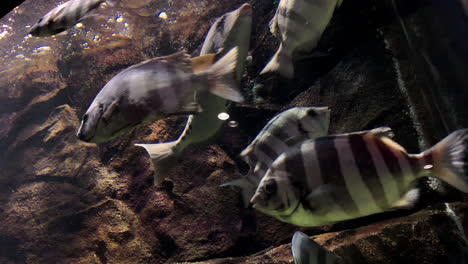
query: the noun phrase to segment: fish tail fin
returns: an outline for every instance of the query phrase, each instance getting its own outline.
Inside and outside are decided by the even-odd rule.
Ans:
[[[284,48],[283,47],[281,44],[278,50],[269,62],[264,68],[260,74],[262,75],[271,72],[279,72],[280,75],[287,78],[292,79],[294,76],[294,68],[293,64],[292,57],[291,55],[286,53]]]
[[[242,178],[231,181],[225,183],[220,185],[220,187],[235,186],[241,188],[241,193],[243,202],[245,207],[249,207],[250,201],[254,194],[255,193],[256,185],[249,181],[247,177],[242,177]]]
[[[177,145],[178,141],[174,141],[170,142],[153,144],[134,144],[137,146],[143,147],[148,153],[152,159],[157,161],[158,160],[165,159],[165,158],[174,154],[174,147]]]
[[[293,235],[291,248],[295,264],[310,263],[336,263],[338,258],[336,255],[309,238],[307,235],[297,230]]]
[[[231,101],[238,102],[243,102],[244,99],[241,93],[237,87],[237,83],[234,77],[234,71],[237,64],[238,48],[236,47],[232,49],[206,71],[204,73],[208,76],[209,84],[208,91],[216,95]]]
[[[430,149],[424,152],[421,157],[428,163],[424,167],[424,169],[430,169],[434,176],[446,182],[456,188],[468,194],[468,129],[462,129],[453,132]]]

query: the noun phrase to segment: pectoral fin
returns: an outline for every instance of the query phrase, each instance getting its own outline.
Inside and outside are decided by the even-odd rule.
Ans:
[[[255,190],[257,186],[249,181],[247,177],[242,178],[227,182],[219,186],[223,187],[230,186],[235,186],[241,188],[241,193],[243,202],[245,207],[248,207],[249,203],[255,192]]]
[[[320,186],[313,190],[310,194],[305,197],[304,207],[310,210],[319,215],[323,215],[327,213],[331,209],[329,205],[333,201],[333,197],[337,192],[337,187],[333,185],[329,184],[325,184]]]

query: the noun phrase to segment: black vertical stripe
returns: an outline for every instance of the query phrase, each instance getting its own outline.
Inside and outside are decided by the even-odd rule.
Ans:
[[[331,184],[340,188],[341,193],[334,193],[333,198],[334,202],[346,213],[352,215],[359,214],[359,209],[346,187],[346,183],[345,183],[341,168],[339,164],[339,159],[337,151],[334,144],[334,137],[322,137],[315,140],[315,151],[316,151],[321,172],[323,184]]]
[[[285,171],[290,172],[291,182],[292,184],[301,190],[301,194],[305,192],[307,188],[307,181],[306,177],[307,177],[302,156],[303,156],[303,154],[300,147],[298,146],[295,151],[294,155],[286,155],[285,162]]]
[[[286,121],[279,124],[278,123],[272,124],[272,125],[268,131],[270,134],[270,135],[274,136],[281,141],[284,142],[291,137],[286,131],[285,126],[287,125],[289,126],[298,124],[297,123],[297,122],[293,120],[283,120],[281,121]]]
[[[394,178],[397,185],[399,196],[402,197],[406,194],[407,190],[407,189],[404,183],[404,179],[402,171],[402,168],[401,168],[396,155],[389,147],[389,146],[385,144],[380,140],[376,140],[375,143],[387,167],[393,178]],[[398,151],[400,150],[396,150],[394,151]]]
[[[317,245],[318,249],[317,250],[316,262],[309,262],[309,263],[326,264],[327,258],[327,253],[318,243]]]
[[[385,195],[384,187],[378,175],[377,169],[373,161],[372,156],[367,147],[367,143],[364,139],[364,134],[349,135],[349,142],[352,152],[354,156],[356,165],[363,180],[367,188],[370,192],[374,200],[381,210],[385,210],[391,207]]]
[[[274,149],[267,144],[266,143],[264,144],[259,144],[257,150],[258,148],[258,152],[262,152],[271,159],[271,163],[272,162],[282,153],[276,153],[275,149]]]

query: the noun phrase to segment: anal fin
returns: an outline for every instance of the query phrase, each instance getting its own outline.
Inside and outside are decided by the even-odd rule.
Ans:
[[[414,207],[420,196],[420,192],[419,188],[412,188],[414,189],[410,189],[403,197],[403,198],[394,203],[392,207],[395,209],[410,209]]]

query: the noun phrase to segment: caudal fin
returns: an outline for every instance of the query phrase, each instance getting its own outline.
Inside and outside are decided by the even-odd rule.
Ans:
[[[294,260],[294,264],[334,264],[338,260],[337,256],[312,240],[306,235],[302,232],[296,231],[292,239],[292,243],[291,247]]]
[[[148,153],[153,160],[160,160],[165,158],[174,154],[173,148],[177,145],[178,141],[174,141],[165,143],[149,144],[134,144],[137,146],[143,147]]]
[[[279,48],[279,49],[269,62],[264,68],[260,74],[262,75],[271,72],[277,72],[282,76],[291,79],[294,77],[294,70],[292,58],[291,56],[285,53],[284,49],[281,44]]]
[[[208,91],[216,95],[231,101],[238,102],[243,102],[244,99],[241,93],[238,89],[237,85],[237,81],[235,79],[234,70],[236,69],[238,53],[238,48],[236,47],[232,49],[212,66],[202,74],[206,74],[208,79],[209,83]]]
[[[437,177],[458,189],[468,194],[468,129],[461,129],[452,133],[434,146],[434,147],[423,153],[423,157],[426,160],[432,160],[432,163],[425,166],[426,169],[432,169],[433,176]]]

